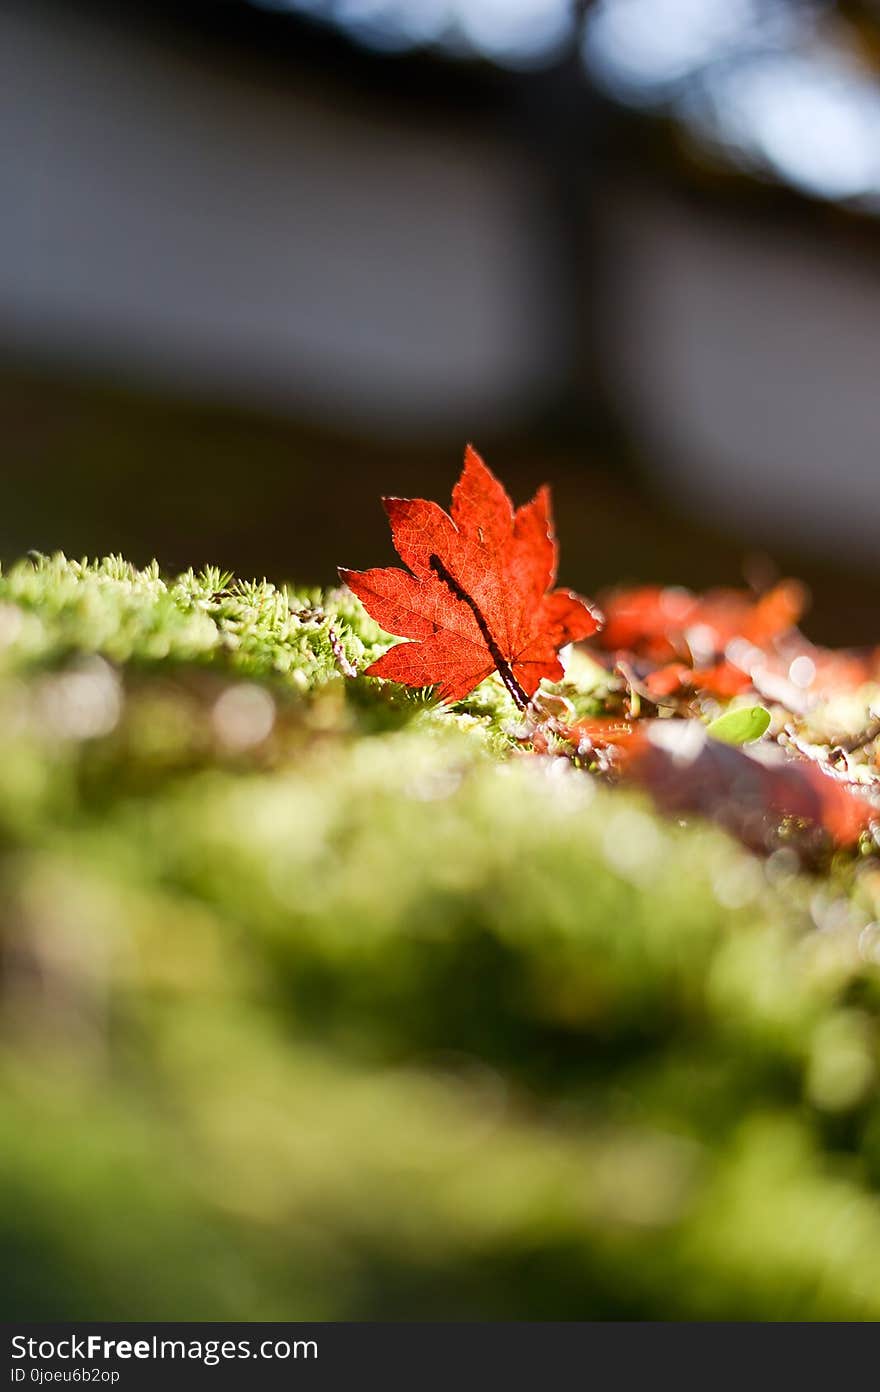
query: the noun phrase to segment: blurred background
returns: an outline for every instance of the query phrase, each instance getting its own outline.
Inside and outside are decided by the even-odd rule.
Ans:
[[[465,439],[473,439],[520,499],[546,479],[554,485],[566,582],[591,590],[625,578],[723,584],[774,566],[803,575],[814,589],[813,635],[837,643],[876,640],[880,585],[876,326],[880,310],[880,4],[795,0],[182,0],[147,7],[86,0],[6,0],[0,15],[0,396],[4,482],[0,558],[61,548],[69,554],[117,552],[175,569],[211,561],[244,573],[330,584],[337,564],[376,565],[391,556],[378,494],[389,491],[447,498]]]

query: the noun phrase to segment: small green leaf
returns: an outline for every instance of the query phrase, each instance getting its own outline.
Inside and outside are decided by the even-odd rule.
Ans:
[[[768,729],[771,719],[770,713],[763,706],[757,705],[752,707],[729,710],[708,725],[707,732],[712,738],[733,745],[741,745],[758,740]]]

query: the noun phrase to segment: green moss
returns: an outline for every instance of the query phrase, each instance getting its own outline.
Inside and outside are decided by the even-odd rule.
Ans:
[[[240,583],[211,570],[169,582],[113,559],[92,566],[55,558],[20,564],[0,577],[0,863],[4,1020],[0,1059],[0,1239],[6,1252],[4,1309],[31,1318],[880,1318],[880,1098],[877,1085],[880,941],[864,883],[845,896],[836,881],[804,881],[779,859],[766,867],[707,826],[681,828],[560,760],[518,755],[509,731],[517,718],[499,684],[488,682],[457,712],[439,710],[424,696],[341,675],[338,656],[362,668],[387,642],[351,597]],[[595,676],[586,663],[571,670],[567,697],[588,710]]]

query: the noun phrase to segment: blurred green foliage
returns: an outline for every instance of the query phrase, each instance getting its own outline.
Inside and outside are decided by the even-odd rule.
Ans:
[[[515,713],[492,681],[454,714],[419,696],[340,675],[339,658],[362,667],[383,639],[350,596],[289,591],[208,571],[169,583],[115,559],[91,566],[56,558],[23,563],[0,577],[0,920],[3,956],[0,1055],[0,1237],[6,1317],[134,1319],[431,1318],[880,1319],[880,935],[867,885],[801,878],[784,850],[762,865],[712,828],[663,822],[639,798],[600,786],[565,760],[515,754],[508,732]]]

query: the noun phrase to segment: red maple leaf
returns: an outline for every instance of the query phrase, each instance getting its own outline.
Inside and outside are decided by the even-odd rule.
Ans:
[[[424,499],[384,498],[395,547],[408,570],[392,567],[357,572],[340,568],[339,574],[383,630],[411,641],[394,646],[367,669],[367,674],[414,686],[436,686],[441,701],[461,700],[492,672],[497,670],[517,704],[524,708],[543,678],[556,681],[564,674],[557,652],[565,644],[592,635],[602,620],[596,609],[567,589],[551,589],[556,576],[557,547],[552,525],[549,490],[543,486],[532,501],[515,511],[507,492],[471,446],[467,446],[461,477],[453,490],[451,513]]]

